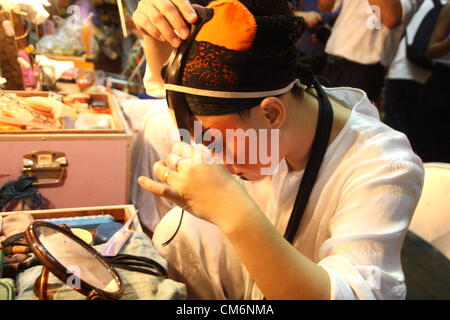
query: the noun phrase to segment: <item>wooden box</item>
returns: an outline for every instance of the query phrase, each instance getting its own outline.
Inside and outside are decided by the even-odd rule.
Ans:
[[[108,94],[91,94],[92,99],[105,101],[110,109],[114,124],[112,129],[96,130],[69,130],[65,129],[45,130],[0,131],[0,187],[10,180],[15,180],[22,174],[23,162],[23,156],[32,152],[43,150],[61,152],[66,154],[67,162],[65,178],[60,185],[39,187],[39,190],[49,203],[49,208],[65,208],[116,205],[130,203],[129,196],[131,169],[130,161],[131,155],[132,134],[120,108],[112,95]],[[49,92],[8,91],[19,96],[48,96]]]
[[[131,218],[136,211],[135,207],[132,205],[116,205],[118,206],[90,207],[69,208],[59,209],[37,210],[4,212],[0,213],[0,217],[4,217],[24,212],[30,214],[35,220],[40,219],[64,218],[71,217],[93,216],[102,215],[111,215],[115,221],[125,223]],[[131,224],[130,230],[142,232],[142,228],[137,215]]]

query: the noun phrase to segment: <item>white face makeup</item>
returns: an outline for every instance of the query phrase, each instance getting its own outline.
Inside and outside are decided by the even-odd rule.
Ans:
[[[274,129],[270,130],[265,128],[259,128],[255,127],[235,114],[220,116],[198,116],[194,124],[193,132],[181,134],[183,141],[189,143],[190,138],[198,145],[204,145],[219,162],[227,166],[231,173],[253,180],[258,180],[268,175],[272,175],[276,170],[280,161],[279,138],[279,129]]]

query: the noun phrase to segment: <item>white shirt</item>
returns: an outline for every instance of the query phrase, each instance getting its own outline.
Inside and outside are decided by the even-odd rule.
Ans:
[[[431,71],[428,70],[416,65],[408,60],[406,49],[407,44],[412,44],[413,41],[419,27],[426,14],[435,6],[432,0],[425,0],[411,20],[406,29],[407,37],[402,37],[398,50],[392,63],[388,75],[388,79],[413,80],[422,84],[426,83],[431,75]],[[441,4],[445,5],[448,0],[441,0]]]
[[[327,89],[327,93],[352,111],[348,122],[328,148],[317,180],[300,226],[294,245],[300,252],[326,270],[331,280],[331,299],[403,299],[406,292],[400,260],[401,245],[421,193],[424,173],[421,160],[413,153],[405,135],[397,132],[380,122],[378,112],[361,90],[347,88]],[[176,280],[185,282],[191,295],[203,299],[261,299],[262,295],[228,241],[216,226],[185,213],[179,232],[167,247],[160,246],[174,234],[179,222],[181,209],[175,208],[165,215],[156,228],[153,239],[155,246],[176,270]],[[280,233],[284,233],[303,172],[289,172],[283,160],[280,171],[257,182],[242,182],[245,187]],[[154,121],[153,126],[166,126],[160,122]]]
[[[326,53],[336,56],[342,57],[348,60],[362,64],[373,64],[380,63],[385,66],[389,66],[397,50],[400,39],[408,22],[423,0],[400,0],[403,9],[402,20],[402,24],[394,29],[390,29],[381,23],[380,15],[370,4],[367,0],[336,0],[333,11],[341,7],[341,12],[336,21],[325,49]]]

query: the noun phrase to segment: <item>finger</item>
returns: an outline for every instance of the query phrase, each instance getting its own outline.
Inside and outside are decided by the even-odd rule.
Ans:
[[[178,190],[177,186],[178,186],[180,179],[180,174],[176,171],[168,167],[168,164],[162,161],[159,161],[154,164],[153,168],[153,172],[156,177],[161,181],[173,187]],[[166,172],[170,172],[167,175]]]
[[[137,10],[136,10],[132,18],[134,23],[139,30],[145,34],[157,39],[161,41],[165,40],[162,36],[160,32],[153,26],[147,16],[141,12]]]
[[[187,159],[177,154],[172,153],[168,156],[167,161],[171,168],[180,172],[181,167],[181,163],[184,159],[186,161]]]
[[[165,184],[159,183],[149,178],[141,176],[143,177],[139,177],[138,182],[145,190],[154,194],[158,196],[161,196],[175,203],[182,208],[186,204],[185,201],[178,191],[171,187]]]
[[[187,39],[189,35],[189,31],[182,14],[178,8],[172,2],[168,1],[158,1],[154,3],[155,8],[164,16],[176,33],[178,35],[183,39]]]
[[[179,155],[183,157],[190,158],[192,157],[192,153],[193,151],[192,146],[184,142],[182,142],[176,141],[172,146],[172,153]]]
[[[172,153],[176,154],[188,160],[189,161],[183,161],[183,164],[216,164],[221,163],[220,159],[214,157],[211,152],[207,147],[202,144],[196,144],[190,145],[186,143],[182,142],[178,142],[173,145]],[[180,169],[180,166],[177,168]],[[180,170],[177,171],[181,172]]]
[[[188,160],[188,161],[182,163],[199,164],[204,164],[205,162],[204,160],[208,158],[208,151],[206,147],[201,144],[195,144],[191,145],[184,142],[176,142],[173,146],[172,153],[176,154]],[[178,166],[179,172],[180,170],[180,166]]]
[[[197,21],[198,17],[195,10],[194,9],[190,2],[191,1],[183,0],[172,0],[172,1],[183,15],[186,20],[190,23],[194,23]]]
[[[162,35],[173,47],[178,47],[181,43],[180,38],[175,34],[174,29],[168,21],[162,12],[159,11],[154,5],[148,7],[148,16],[151,23]]]
[[[150,24],[148,28],[147,29],[151,30],[152,34],[150,34],[153,38],[157,39],[162,42],[165,42],[166,40],[162,34],[154,27]],[[142,28],[139,29],[142,31]]]
[[[136,26],[142,29],[147,31],[150,35],[152,30],[147,30],[148,26],[152,25],[151,24],[151,23],[148,16],[149,9],[152,5],[150,2],[146,1],[140,1],[137,8],[134,12],[132,16],[132,19]]]

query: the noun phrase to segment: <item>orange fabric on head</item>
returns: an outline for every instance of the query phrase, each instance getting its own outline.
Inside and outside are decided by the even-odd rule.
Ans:
[[[203,41],[211,43],[215,45],[222,46],[231,50],[242,51],[249,50],[253,43],[255,36],[257,27],[255,18],[245,6],[240,2],[236,0],[217,0],[219,1],[214,1],[207,7],[214,9],[214,17],[204,25],[196,37],[196,41]]]

